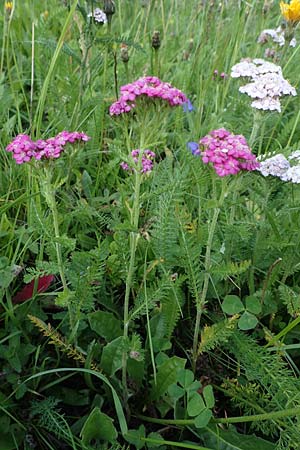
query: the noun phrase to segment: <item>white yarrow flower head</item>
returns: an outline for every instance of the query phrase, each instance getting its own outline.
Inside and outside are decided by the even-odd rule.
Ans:
[[[284,181],[289,181],[293,183],[298,184],[300,183],[300,165],[296,165],[296,166],[291,167],[279,178]]]
[[[295,161],[300,162],[300,150],[297,150],[290,154],[288,158],[290,160],[297,160]]]
[[[275,43],[279,45],[281,47],[285,45],[285,41],[284,30],[280,25],[278,28],[274,29],[266,29],[262,31],[257,41],[258,43],[263,44],[267,43],[271,40]],[[289,44],[289,46],[294,47],[296,46],[296,39],[292,38]]]
[[[94,9],[94,11],[89,13],[88,16],[88,17],[93,18],[96,23],[101,24],[106,24],[107,22],[107,17],[104,11],[103,11],[98,7]]]
[[[264,160],[265,161],[260,161],[260,165],[258,169],[257,170],[261,172],[261,174],[265,177],[270,175],[275,176],[281,178],[286,172],[290,167],[290,163],[289,162],[283,154],[278,154],[276,155],[271,157]]]
[[[270,175],[277,177],[286,182],[291,182],[295,184],[300,184],[300,150],[297,150],[289,155],[287,159],[282,153],[267,158],[263,160],[261,160],[263,157],[257,158],[260,159],[260,165],[257,169],[262,175],[266,177]],[[294,162],[299,164],[293,165]]]
[[[281,106],[280,102],[278,98],[264,97],[266,98],[254,100],[251,104],[253,108],[262,110],[267,111],[276,111],[281,112]]]
[[[251,106],[257,109],[276,111],[281,112],[281,107],[279,97],[286,95],[297,95],[295,88],[291,86],[289,82],[284,79],[281,67],[273,63],[260,59],[254,59],[252,62],[248,60],[237,64],[232,67],[231,75],[233,78],[244,77],[250,78],[251,82],[239,88],[239,92],[248,94],[253,100]]]

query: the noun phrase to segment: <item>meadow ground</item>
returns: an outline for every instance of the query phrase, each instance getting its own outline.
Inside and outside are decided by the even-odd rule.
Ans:
[[[299,231],[300,221],[300,110],[299,106],[300,0],[292,0],[290,4],[269,0],[114,0],[53,0],[16,2],[1,3],[0,113],[0,450],[131,449],[279,450],[300,449],[300,341]]]

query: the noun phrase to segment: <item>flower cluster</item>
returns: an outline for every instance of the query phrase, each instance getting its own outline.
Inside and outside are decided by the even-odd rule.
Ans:
[[[36,160],[58,158],[64,150],[64,146],[69,143],[72,144],[78,141],[88,141],[90,138],[86,134],[78,132],[74,132],[62,131],[55,137],[44,140],[41,139],[34,142],[28,135],[22,134],[18,135],[6,148],[7,152],[12,152],[14,158],[17,164],[21,164],[30,161],[32,158]]]
[[[106,24],[107,22],[107,17],[105,13],[98,7],[94,9],[94,11],[88,14],[88,17],[93,18],[96,23],[101,24]]]
[[[143,151],[143,153],[141,161],[141,167],[142,165],[141,172],[144,173],[151,172],[153,167],[153,163],[155,159],[156,155],[153,151],[147,149]],[[131,153],[132,158],[135,165],[138,164],[139,159],[140,151],[139,149],[134,149]],[[134,168],[129,166],[129,164],[123,161],[120,165],[122,169],[126,170],[127,171],[134,171]]]
[[[248,94],[253,100],[251,106],[258,109],[269,110],[273,111],[274,110],[281,111],[281,107],[279,99],[282,95],[297,95],[295,88],[291,86],[289,82],[283,78],[281,67],[270,62],[260,59],[254,59],[253,61],[249,60],[245,60],[233,66],[231,74],[232,78],[247,77],[251,79],[251,82],[239,88],[240,92]]]
[[[270,39],[281,47],[285,45],[285,38],[284,31],[280,25],[278,28],[274,29],[266,29],[262,31],[258,38],[258,43],[263,44],[267,43]],[[296,39],[292,38],[289,43],[289,46],[294,47],[296,46]]]
[[[279,178],[283,181],[290,181],[299,184],[300,182],[300,150],[294,152],[287,158],[282,154],[277,154],[266,159],[261,161],[260,165],[258,169],[263,176],[267,176],[271,175]],[[294,165],[295,161],[297,163]]]
[[[241,135],[235,135],[223,128],[214,130],[204,137],[200,139],[200,146],[204,149],[201,153],[194,147],[190,146],[192,153],[196,155],[200,153],[202,160],[205,164],[212,163],[213,166],[216,172],[220,177],[237,174],[237,173],[242,170],[250,171],[258,169],[259,165],[254,154],[252,154],[245,138]]]
[[[136,99],[141,96],[152,98],[159,98],[168,102],[170,106],[176,106],[188,102],[187,98],[179,89],[172,87],[171,83],[162,82],[159,78],[152,76],[148,76],[139,79],[134,82],[121,87],[121,95],[117,101],[110,106],[110,115],[118,115],[128,112],[136,106],[135,103]]]
[[[281,0],[280,5],[281,12],[284,18],[289,22],[296,23],[300,21],[300,0],[291,0],[290,4],[285,3]]]

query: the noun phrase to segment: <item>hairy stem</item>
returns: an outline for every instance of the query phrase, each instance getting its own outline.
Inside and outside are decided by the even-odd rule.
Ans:
[[[211,253],[213,240],[218,219],[220,211],[220,207],[223,202],[225,194],[225,184],[222,179],[222,189],[218,203],[218,206],[214,210],[212,220],[210,224],[205,256],[204,267],[204,279],[200,298],[197,302],[196,322],[195,324],[193,342],[193,355],[192,359],[193,371],[195,372],[198,353],[198,340],[199,336],[200,324],[201,317],[206,300],[206,297],[208,289],[210,276],[211,258]]]
[[[139,237],[138,228],[140,209],[140,191],[142,174],[141,171],[141,164],[143,152],[143,137],[141,137],[140,144],[140,151],[139,158],[135,172],[135,176],[134,197],[130,220],[132,226],[134,230],[130,234],[129,238],[130,242],[130,258],[126,281],[124,304],[124,314],[123,319],[124,323],[123,334],[124,347],[128,337],[129,319],[129,300],[133,277],[135,269],[135,263],[136,249]],[[127,377],[127,351],[124,349],[122,357],[122,381],[124,392],[124,401],[126,406],[128,400]]]

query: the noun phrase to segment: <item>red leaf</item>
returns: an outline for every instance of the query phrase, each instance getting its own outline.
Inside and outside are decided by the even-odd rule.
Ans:
[[[35,280],[32,280],[32,281],[24,286],[13,298],[13,302],[17,303],[25,301],[32,298],[34,290]],[[48,275],[38,278],[38,280],[36,292],[39,293],[45,292],[47,290],[51,283],[54,279],[54,275]]]

